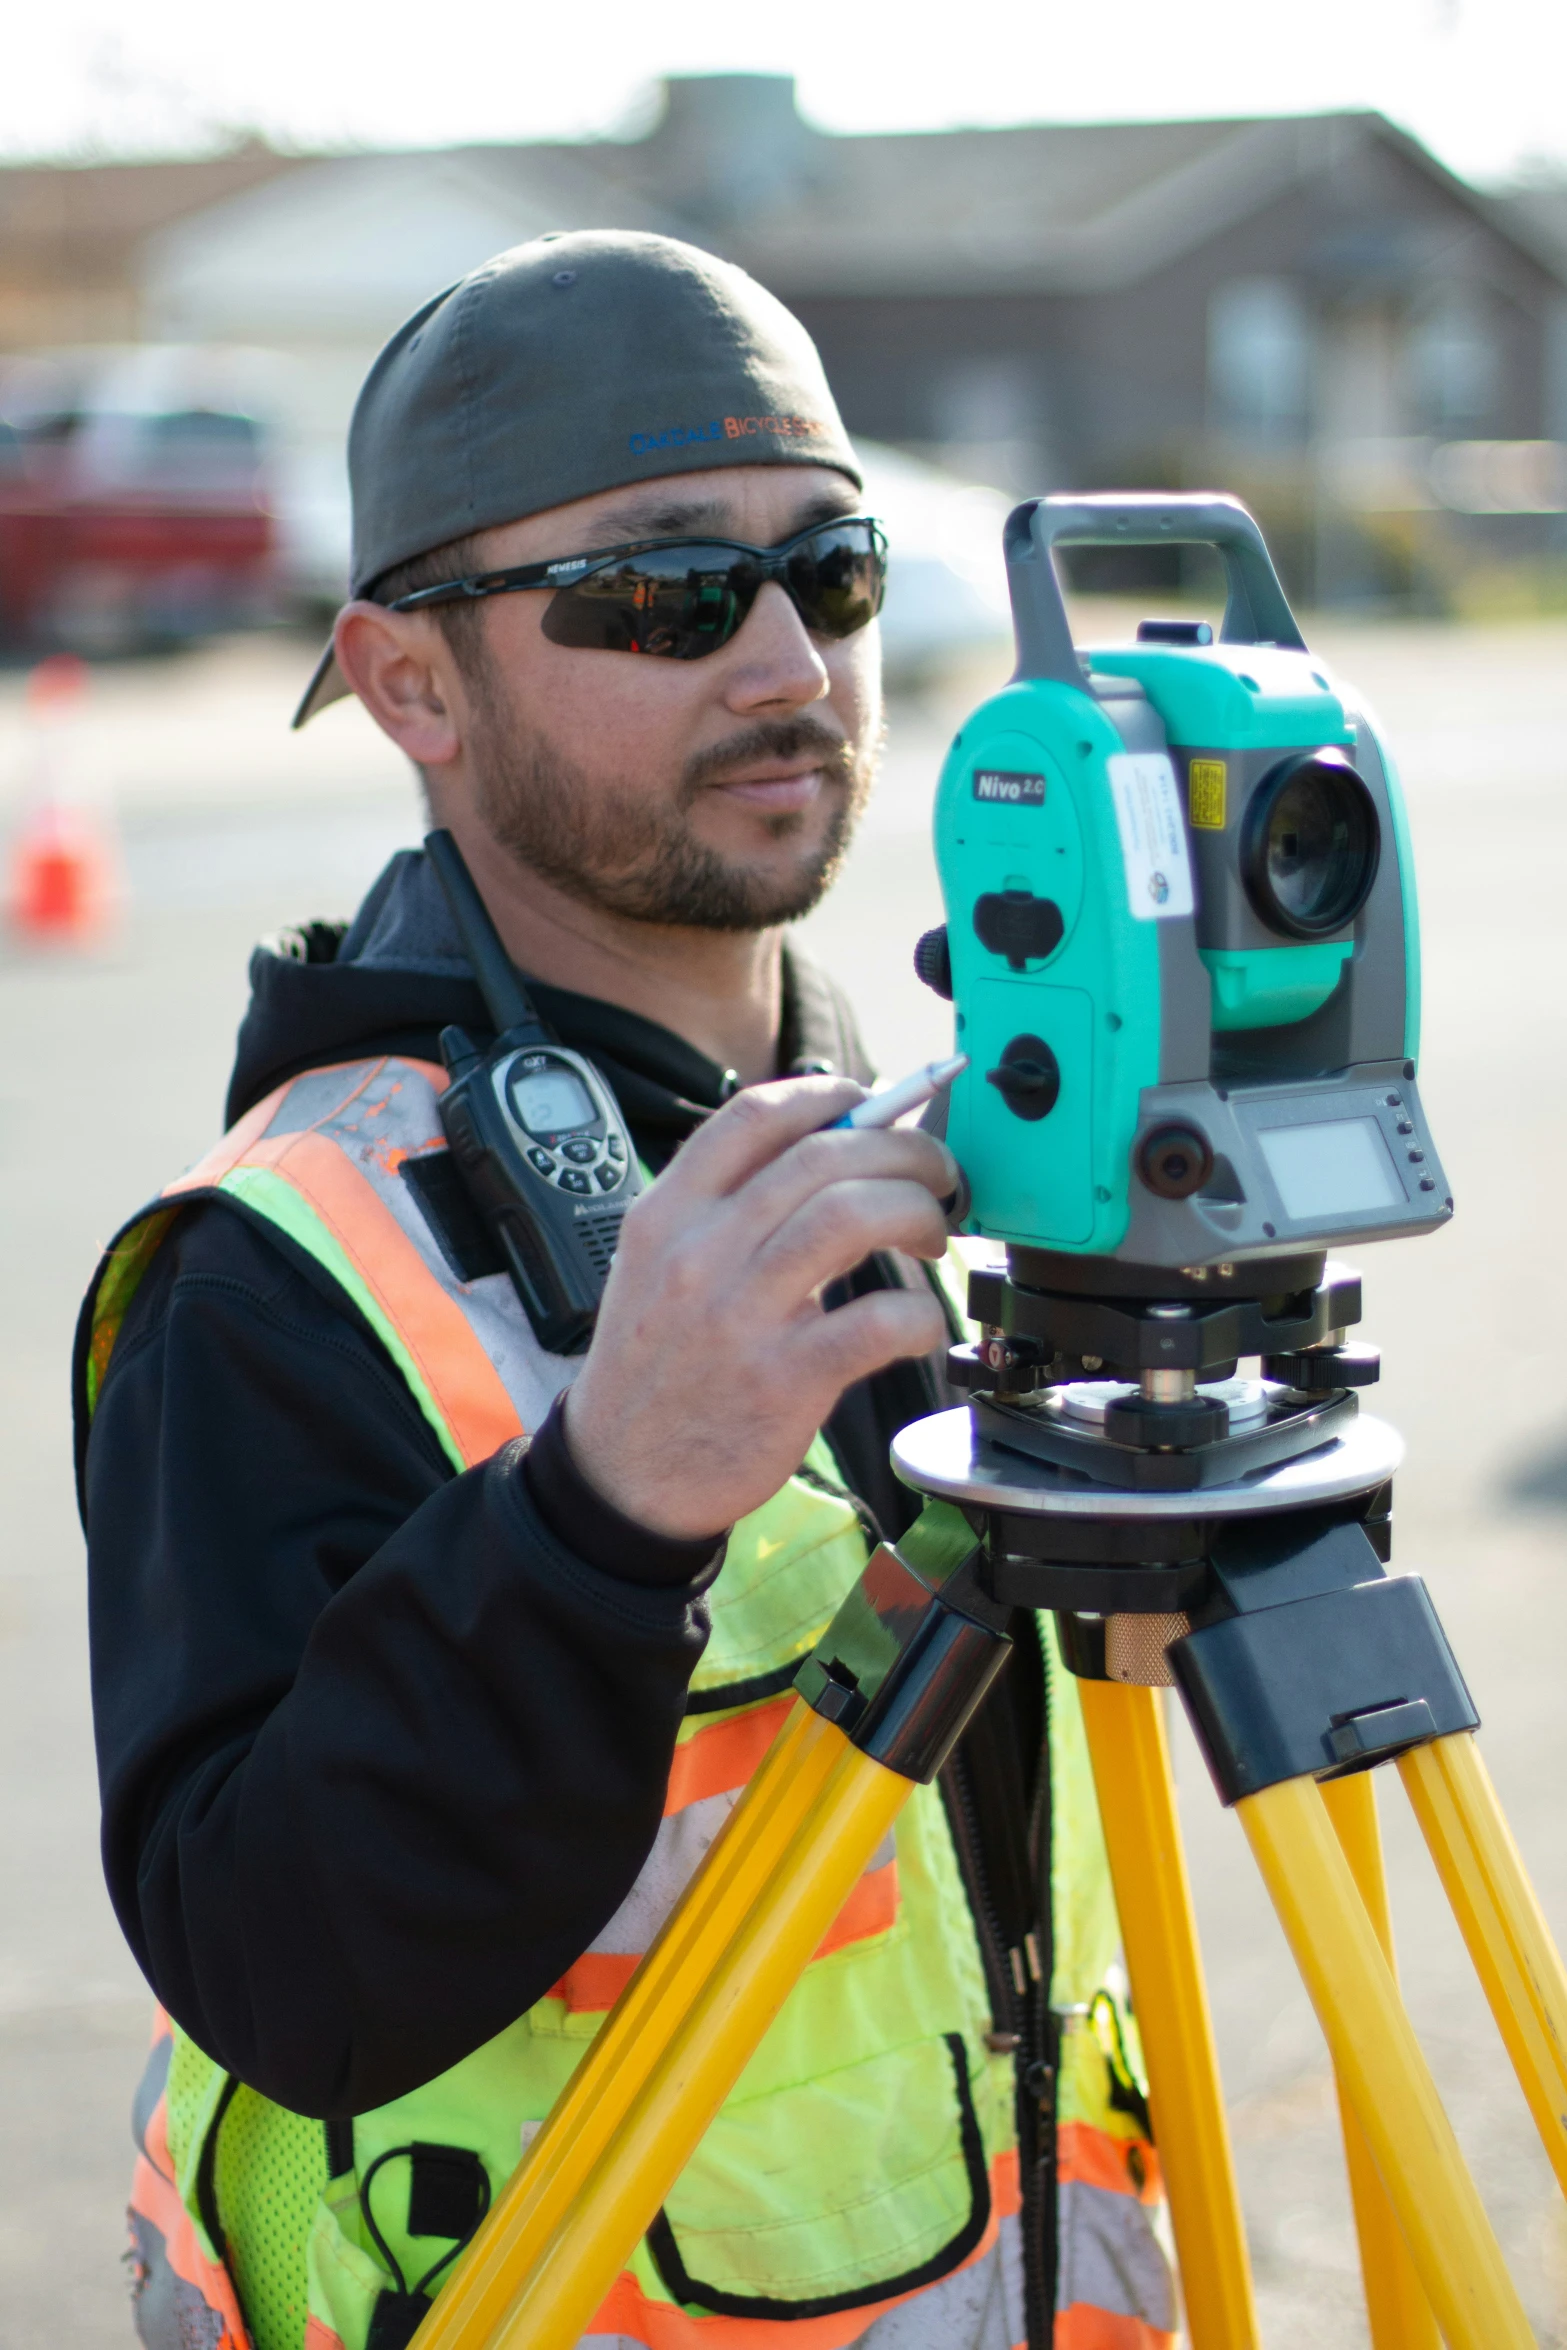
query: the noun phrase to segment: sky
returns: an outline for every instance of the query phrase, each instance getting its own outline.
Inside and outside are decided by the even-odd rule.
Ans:
[[[1268,0],[1030,0],[940,0],[793,0],[787,9],[596,0],[465,0],[449,10],[420,0],[268,0],[264,8],[222,0],[137,0],[134,9],[93,0],[52,0],[51,7],[8,10],[0,104],[0,156],[176,153],[209,148],[248,131],[305,150],[626,135],[645,123],[662,74],[745,70],[793,73],[802,109],[824,130],[932,129],[964,124],[1380,109],[1420,138],[1450,167],[1484,185],[1567,170],[1567,8],[1562,0],[1314,0],[1309,10]]]

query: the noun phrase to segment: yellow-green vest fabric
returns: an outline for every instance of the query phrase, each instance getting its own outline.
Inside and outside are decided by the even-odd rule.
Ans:
[[[990,2018],[979,1950],[938,1790],[917,1791],[670,2195],[657,2237],[642,2244],[592,2333],[655,2350],[831,2350],[855,2340],[889,2300],[986,2253],[1016,2221],[1012,2060],[986,2049]],[[736,1529],[708,1604],[712,1627],[680,1734],[661,1834],[627,1902],[549,1996],[443,2076],[352,2123],[352,2168],[330,2179],[324,2129],[235,2084],[174,2025],[157,2047],[167,2077],[152,2129],[150,2194],[185,2214],[184,2282],[227,2271],[257,2350],[363,2350],[380,2295],[448,2274],[449,2244],[408,2234],[408,2147],[471,2148],[497,2193],[764,1751],[787,1705],[787,1684],[863,1568],[867,1538],[828,1447],[818,1438],[796,1478]],[[446,1260],[400,1170],[411,1156],[443,1146],[436,1107],[441,1072],[387,1058],[308,1075],[273,1095],[115,1244],[99,1286],[98,1380],[135,1282],[183,1199],[215,1194],[283,1229],[336,1279],[383,1339],[457,1468],[538,1419],[576,1367],[539,1349],[502,1275],[465,1283]],[[1153,2350],[1173,2325],[1168,2274],[1154,2234],[1158,2172],[1127,2091],[1127,2022],[1107,1996],[1119,1941],[1074,1689],[1046,1638],[1053,1801],[1055,2004],[1067,2014],[1060,2079],[1062,2350]]]

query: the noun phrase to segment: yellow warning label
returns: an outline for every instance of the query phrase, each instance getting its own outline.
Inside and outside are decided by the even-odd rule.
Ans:
[[[1189,770],[1189,799],[1190,821],[1194,828],[1223,829],[1226,822],[1226,762],[1219,760],[1192,760]]]

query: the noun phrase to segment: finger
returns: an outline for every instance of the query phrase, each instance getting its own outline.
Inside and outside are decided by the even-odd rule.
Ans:
[[[770,1300],[775,1309],[810,1295],[822,1285],[849,1272],[876,1249],[891,1249],[934,1260],[946,1253],[946,1223],[937,1202],[922,1185],[893,1179],[837,1183],[803,1203],[755,1254],[751,1274],[759,1300]]]
[[[888,1178],[910,1181],[922,1187],[935,1201],[948,1198],[958,1179],[955,1161],[939,1139],[912,1129],[858,1130],[835,1128],[806,1135],[731,1195],[731,1209],[758,1243],[777,1230],[807,1201],[830,1186],[849,1181]]]
[[[726,1196],[812,1130],[831,1125],[864,1097],[865,1089],[849,1078],[811,1076],[745,1088],[705,1120],[658,1179],[654,1191],[688,1202]]]
[[[880,1371],[895,1361],[925,1356],[950,1340],[946,1319],[935,1297],[928,1292],[890,1289],[873,1292],[819,1318],[799,1338],[792,1368],[803,1383],[819,1383],[840,1396],[847,1387]]]

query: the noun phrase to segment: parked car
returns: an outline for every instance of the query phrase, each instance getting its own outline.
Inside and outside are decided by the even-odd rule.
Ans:
[[[228,356],[153,345],[133,350],[54,354],[13,362],[0,377],[0,641],[13,649],[106,655],[186,641],[269,616],[275,596],[276,532],[268,489],[265,422],[234,397],[239,373]]]

